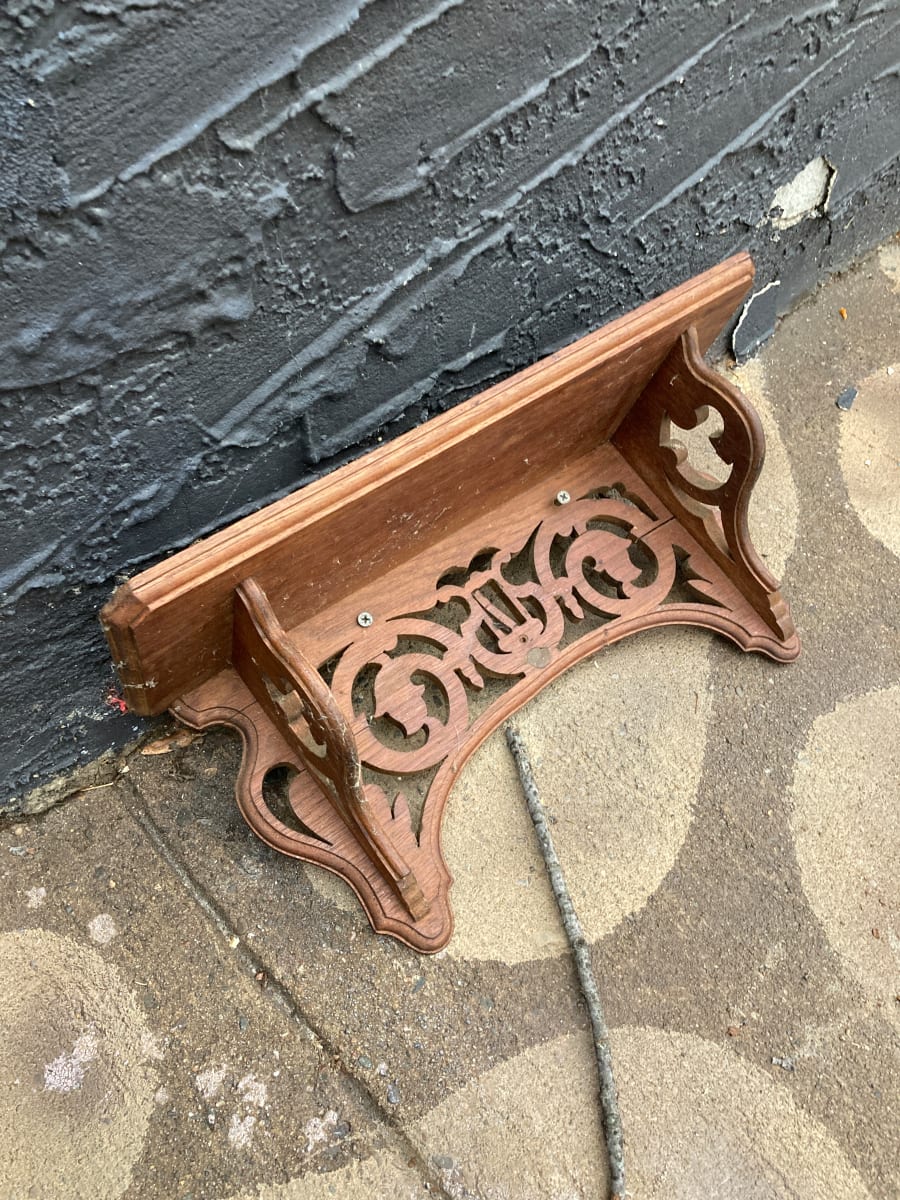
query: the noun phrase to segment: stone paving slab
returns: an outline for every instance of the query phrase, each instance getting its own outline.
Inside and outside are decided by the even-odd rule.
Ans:
[[[758,544],[790,596],[805,648],[799,662],[782,668],[695,630],[655,630],[605,650],[545,690],[518,717],[602,984],[622,1099],[631,1194],[643,1199],[893,1197],[900,1194],[900,745],[900,509],[900,246],[890,243],[782,322],[771,345],[733,375],[761,410],[771,451],[751,516]],[[68,1141],[102,1064],[123,1115],[91,1136],[120,1164],[96,1185],[81,1180],[68,1195],[212,1198],[435,1195],[490,1200],[602,1195],[604,1175],[587,1023],[537,847],[501,734],[487,741],[461,774],[444,826],[458,929],[447,951],[428,959],[373,933],[348,889],[328,873],[275,855],[243,826],[232,797],[240,750],[232,735],[212,731],[162,755],[133,754],[118,784],[5,833],[0,913],[15,964],[3,979],[5,1017],[28,1035],[8,1042],[31,1071],[27,1103],[8,1086],[4,1101],[29,1133],[14,1141],[21,1165],[39,1142]],[[48,939],[43,957],[82,978],[98,1016],[55,1018],[62,1001],[39,1004],[43,981],[18,1001],[14,978],[35,955],[29,938]],[[66,1115],[47,1108],[46,1069],[53,1079],[82,1079]],[[103,1047],[106,1027],[121,1028],[133,1079]],[[859,395],[846,413],[834,401],[851,384]],[[229,1136],[252,1117],[246,1146]]]

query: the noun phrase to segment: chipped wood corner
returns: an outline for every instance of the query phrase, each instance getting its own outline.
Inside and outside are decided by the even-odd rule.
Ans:
[[[654,626],[691,623],[720,633],[742,648],[787,663],[800,652],[788,605],[750,542],[746,512],[765,452],[761,426],[746,398],[706,366],[702,356],[753,282],[752,262],[742,253],[377,450],[138,575],[116,593],[101,616],[130,707],[142,714],[171,710],[194,729],[224,723],[242,735],[245,755],[235,789],[241,813],[255,833],[279,852],[323,866],[344,878],[356,892],[374,928],[428,954],[444,947],[452,934],[451,876],[441,853],[440,824],[447,797],[463,764],[489,733],[568,666],[626,636]],[[722,468],[715,477],[694,466],[676,431],[695,429],[713,409],[722,427],[708,442]]]

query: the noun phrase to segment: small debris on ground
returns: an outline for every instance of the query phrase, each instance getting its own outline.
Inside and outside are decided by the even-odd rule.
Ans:
[[[843,390],[836,400],[836,406],[841,410],[846,411],[850,410],[858,394],[858,389],[854,386],[849,386]]]
[[[141,748],[140,753],[145,756],[167,754],[178,748],[183,748],[192,744],[200,735],[192,731],[185,729],[168,736],[150,742]]]
[[[839,307],[839,313],[842,320],[846,320],[848,316],[847,309],[843,307]]]
[[[771,1064],[777,1066],[787,1071],[794,1071],[796,1066],[794,1058],[788,1057],[772,1056],[771,1060]]]

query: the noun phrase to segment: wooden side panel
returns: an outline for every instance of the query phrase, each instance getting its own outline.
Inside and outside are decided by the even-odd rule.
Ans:
[[[643,392],[641,400],[621,424],[614,438],[616,447],[658,498],[696,539],[778,637],[788,642],[796,632],[775,580],[754,549],[749,535],[748,518],[750,496],[763,464],[766,440],[758,417],[741,393],[704,363],[695,333],[691,328],[681,335]],[[723,429],[708,442],[725,469],[720,481],[696,469],[677,431],[695,429],[714,410],[718,415]]]
[[[139,575],[118,591],[101,614],[131,709],[144,714],[159,712],[226,666],[230,658],[234,589],[251,575],[261,583],[285,626],[301,625],[423,551],[426,546],[481,519],[525,491],[549,482],[612,436],[680,334],[692,323],[697,329],[701,352],[707,348],[752,282],[753,269],[749,256],[741,254],[378,450]]]

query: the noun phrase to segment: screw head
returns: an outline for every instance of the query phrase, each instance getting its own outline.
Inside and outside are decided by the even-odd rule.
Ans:
[[[360,627],[365,628],[370,627],[374,621],[373,615],[370,612],[364,611],[358,614],[357,618],[357,622]]]
[[[569,503],[571,499],[569,492],[564,490],[560,490],[555,497],[555,503],[558,505],[565,505]]]

